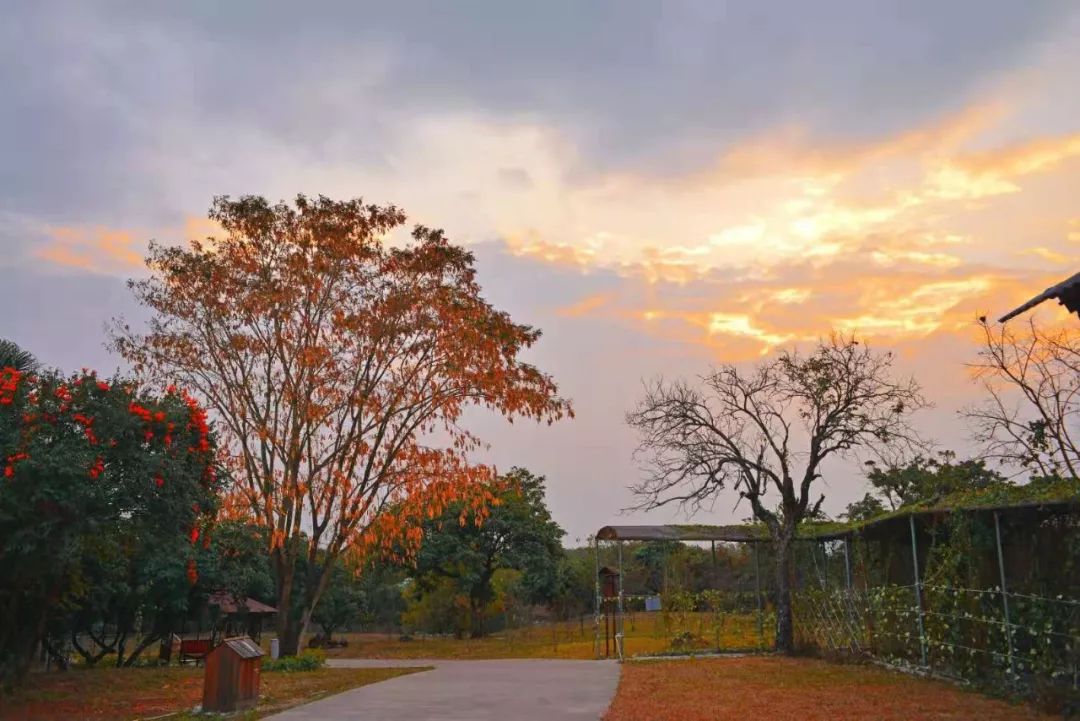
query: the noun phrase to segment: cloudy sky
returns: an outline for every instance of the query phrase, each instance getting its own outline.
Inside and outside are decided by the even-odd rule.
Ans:
[[[640,392],[641,378],[696,374],[717,362],[753,362],[777,346],[811,341],[834,329],[857,330],[878,347],[893,348],[937,404],[919,423],[946,446],[972,450],[955,411],[978,396],[963,367],[975,351],[971,322],[980,313],[996,314],[1074,270],[1080,239],[1080,5],[1038,0],[775,2],[485,1],[457,2],[27,2],[6,4],[0,30],[0,296],[0,331],[53,365],[111,370],[120,362],[103,350],[103,323],[115,315],[139,318],[122,281],[139,273],[147,239],[177,242],[206,233],[205,211],[213,194],[262,194],[277,200],[300,192],[399,204],[417,221],[440,227],[476,251],[484,291],[493,302],[546,332],[531,358],[554,374],[577,407],[578,419],[547,429],[477,419],[499,467],[521,464],[549,477],[549,503],[573,542],[609,521],[674,520],[675,510],[617,516],[631,501],[625,486],[639,475],[631,456],[635,438],[621,420]],[[838,464],[824,481],[833,512],[861,493],[858,473]],[[726,496],[701,520],[742,518],[749,513]]]

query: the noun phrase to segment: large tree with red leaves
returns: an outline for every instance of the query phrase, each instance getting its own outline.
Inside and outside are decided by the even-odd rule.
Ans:
[[[448,241],[442,232],[417,225],[410,241],[396,246],[386,240],[406,222],[398,208],[298,196],[294,204],[271,204],[261,197],[216,198],[209,214],[223,229],[217,236],[182,247],[152,245],[148,261],[152,276],[130,284],[138,300],[154,314],[145,332],[117,324],[114,345],[144,377],[175,380],[196,392],[215,411],[236,479],[230,498],[230,510],[249,515],[268,528],[281,608],[301,607],[300,617],[279,613],[278,631],[284,653],[294,653],[328,581],[331,564],[347,548],[388,550],[416,546],[422,534],[420,520],[439,514],[450,501],[464,499],[483,515],[493,469],[469,461],[482,442],[459,423],[465,410],[476,405],[505,415],[551,422],[571,412],[551,378],[519,358],[541,336],[537,329],[516,323],[485,301],[476,280],[472,254]],[[299,560],[306,556],[305,596],[299,604],[291,596]]]

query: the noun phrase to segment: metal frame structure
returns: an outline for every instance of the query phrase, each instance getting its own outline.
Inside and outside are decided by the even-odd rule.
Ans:
[[[936,642],[926,636],[926,615],[931,612],[924,608],[925,587],[920,566],[917,520],[924,517],[936,517],[956,513],[992,514],[1000,587],[992,592],[1001,596],[1002,624],[1006,631],[1007,648],[1004,653],[990,652],[1007,659],[1010,672],[1015,674],[1014,623],[1010,610],[1008,589],[1001,531],[1002,516],[1080,513],[1080,498],[1068,500],[949,508],[914,508],[859,524],[850,524],[840,528],[808,525],[795,540],[823,545],[832,542],[843,542],[844,587],[836,589],[843,598],[836,600],[836,607],[828,610],[829,621],[844,631],[831,632],[838,646],[846,645],[853,651],[866,651],[853,641],[854,645],[841,643],[841,637],[854,638],[856,610],[858,592],[853,588],[851,546],[853,539],[897,526],[905,520],[911,545],[913,610],[918,636],[920,665],[924,670],[930,667],[929,650]],[[594,552],[598,572],[600,567],[600,543],[617,543],[619,580],[616,597],[602,596],[598,577],[596,583],[594,652],[600,656],[600,620],[605,603],[614,604],[617,614],[615,635],[617,656],[622,661],[625,656],[624,618],[626,597],[623,582],[622,545],[628,541],[711,542],[714,562],[713,580],[715,585],[715,542],[750,543],[753,549],[758,629],[763,636],[763,605],[758,546],[762,543],[772,543],[762,525],[610,525],[599,528],[594,538]],[[816,567],[817,556],[812,547],[813,560]],[[1080,598],[1069,602],[1080,605]],[[822,576],[822,587],[828,583]]]
[[[625,597],[623,577],[623,543],[627,541],[655,541],[710,542],[713,565],[713,582],[716,582],[716,541],[754,544],[755,590],[757,610],[757,621],[759,636],[764,634],[763,621],[764,605],[762,601],[760,578],[760,569],[756,544],[771,542],[760,527],[737,525],[721,526],[699,525],[608,525],[598,530],[594,537],[594,552],[596,569],[594,629],[594,656],[600,658],[600,621],[605,612],[605,604],[615,603],[617,608],[615,640],[616,653],[619,660],[625,660]],[[599,578],[600,572],[600,541],[617,543],[618,560],[618,582],[617,597],[611,598],[602,595]]]

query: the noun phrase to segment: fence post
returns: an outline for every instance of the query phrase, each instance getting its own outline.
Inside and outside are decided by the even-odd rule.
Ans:
[[[852,587],[852,578],[850,556],[849,548],[850,540],[850,536],[844,535],[844,554],[845,572],[846,586],[849,592]]]
[[[602,603],[600,582],[599,575],[600,566],[599,553],[599,539],[597,536],[594,540],[594,548],[595,570],[594,578],[595,584],[594,628],[594,655],[598,660],[600,656],[599,644],[600,638],[600,620],[602,612]]]
[[[764,645],[763,620],[763,607],[761,593],[759,555],[759,542],[752,542],[755,570],[755,591],[757,611],[757,623],[759,639],[759,645]]]
[[[1009,668],[1010,674],[1015,676],[1015,671],[1011,621],[1007,593],[1005,570],[1003,555],[999,515],[999,511],[994,511],[994,518],[996,541],[1004,619],[1004,628],[1006,637]]]
[[[712,589],[716,590],[718,586],[717,571],[716,540],[712,540],[711,545],[712,583]]]
[[[623,661],[624,647],[624,596],[623,573],[623,543],[621,539],[618,543],[618,563],[619,567],[618,588],[618,621],[616,635],[616,649],[620,661]]]
[[[921,594],[921,584],[917,552],[916,534],[914,513],[909,516],[909,521],[913,559],[914,577],[914,589],[917,606],[917,615],[920,643],[922,666],[927,667],[927,653],[923,606]]]

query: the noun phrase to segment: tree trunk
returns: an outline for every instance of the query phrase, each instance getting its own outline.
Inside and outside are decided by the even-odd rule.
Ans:
[[[791,589],[792,561],[792,550],[794,534],[794,528],[782,528],[779,537],[774,540],[776,571],[776,650],[782,653],[789,654],[794,653],[794,640]]]
[[[471,638],[480,638],[484,636],[483,611],[483,602],[473,597],[470,597],[471,625]]]
[[[279,651],[282,656],[294,656],[299,652],[300,636],[300,620],[295,618],[292,611],[292,595],[295,564],[295,557],[285,551],[284,547],[277,547],[273,553],[276,568],[277,598],[278,611],[276,615],[275,624],[279,645]]]
[[[306,581],[302,607],[298,618],[292,612],[292,588],[296,558],[279,551],[276,561],[279,568],[277,629],[281,656],[293,656],[299,653],[303,637],[311,623],[312,614],[329,581],[333,564],[337,560],[337,555],[329,556],[322,566],[317,566],[314,558],[309,556],[308,563],[309,570]]]

